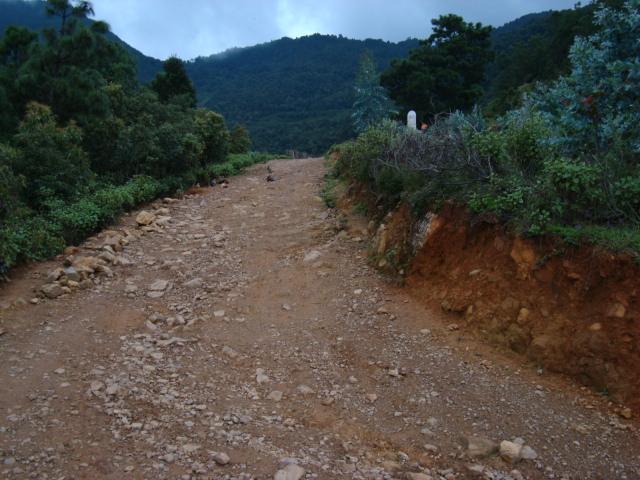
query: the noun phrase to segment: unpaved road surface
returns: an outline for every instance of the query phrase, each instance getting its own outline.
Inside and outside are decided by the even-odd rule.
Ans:
[[[98,275],[87,288],[34,304],[29,303],[61,260],[33,265],[16,273],[14,280],[0,291],[0,416],[0,478],[78,479],[359,478],[459,479],[466,478],[640,479],[640,443],[636,421],[619,418],[608,401],[569,382],[523,364],[517,357],[497,353],[459,331],[446,328],[452,321],[426,309],[368,266],[366,244],[357,219],[341,232],[318,196],[325,169],[322,159],[270,162],[277,181],[266,183],[266,166],[256,166],[225,188],[215,187],[173,203],[154,205],[165,209],[163,225],[143,235],[130,215],[112,230],[131,233],[121,255],[132,264],[109,266],[112,276]],[[512,464],[494,454],[475,459],[465,444],[469,436],[527,444],[538,456]],[[89,240],[78,254],[97,254],[105,235]]]

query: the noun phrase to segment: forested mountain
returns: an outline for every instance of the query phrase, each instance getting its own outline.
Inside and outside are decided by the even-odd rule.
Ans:
[[[272,151],[283,151],[290,148],[319,154],[334,142],[343,140],[353,135],[350,117],[354,97],[353,87],[359,59],[365,50],[370,50],[380,69],[387,67],[392,59],[406,56],[409,50],[417,46],[418,40],[408,40],[398,43],[385,42],[381,40],[352,40],[341,36],[313,35],[296,39],[286,38],[205,58],[198,58],[186,66],[198,92],[200,103],[223,113],[230,123],[238,122],[247,125],[256,147]]]
[[[350,114],[354,98],[353,84],[359,58],[366,49],[371,52],[379,70],[384,70],[394,58],[405,58],[410,50],[419,46],[417,38],[395,43],[378,40],[354,40],[343,37],[317,34],[296,39],[284,38],[252,47],[232,49],[224,53],[193,59],[185,65],[197,91],[199,104],[222,113],[230,125],[243,124],[249,129],[256,149],[272,151],[298,150],[313,153],[321,153],[332,144],[353,136]],[[518,104],[522,92],[536,81],[553,79],[568,69],[567,52],[576,34],[585,35],[594,31],[592,19],[595,3],[583,7],[556,12],[552,11],[526,15],[492,31],[492,45],[497,57],[488,67],[482,102],[484,109],[495,116]],[[11,23],[38,29],[51,24],[40,1],[0,0],[0,32]],[[137,66],[139,80],[145,84],[163,67],[159,60],[146,56],[110,33],[133,57]],[[596,3],[619,3],[619,0],[600,0]],[[429,28],[425,18],[425,38]]]
[[[485,89],[483,101],[484,110],[493,115],[501,114],[519,104],[523,91],[530,89],[535,82],[552,80],[569,71],[570,62],[568,56],[569,49],[576,36],[589,36],[597,31],[593,16],[597,8],[604,6],[620,8],[623,0],[595,0],[585,5],[570,9],[525,15],[494,30],[492,36],[493,48],[496,54],[495,60],[487,67]]]
[[[11,25],[21,26],[38,31],[44,28],[52,27],[56,26],[56,20],[46,15],[44,1],[4,0],[0,0],[0,37],[2,37],[6,28]],[[162,61],[145,55],[122,40],[116,35],[109,31],[108,37],[114,40],[125,48],[133,58],[137,68],[139,81],[143,83],[149,82],[162,68]],[[89,23],[93,20],[83,20]]]

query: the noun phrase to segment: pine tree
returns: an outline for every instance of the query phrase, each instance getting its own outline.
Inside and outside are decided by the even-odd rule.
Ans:
[[[183,97],[189,107],[196,107],[196,92],[191,81],[186,72],[183,61],[176,56],[172,56],[163,63],[164,71],[158,74],[151,84],[151,88],[156,91],[161,102],[166,103],[178,97]]]
[[[244,126],[240,125],[236,125],[230,132],[230,153],[239,154],[246,153],[250,150],[251,146],[251,140],[249,134],[247,130]]]
[[[433,32],[431,36],[421,42],[420,46],[410,52],[409,58],[399,61],[393,61],[391,67],[381,75],[381,83],[389,92],[391,98],[407,110],[416,110],[420,117],[431,116],[456,110],[470,110],[481,97],[486,64],[494,57],[491,48],[491,36],[492,27],[476,23],[469,23],[459,16],[451,14],[432,20]]]
[[[384,89],[379,83],[379,76],[373,56],[369,51],[365,51],[360,59],[358,71],[354,87],[355,91],[356,99],[353,105],[352,119],[355,130],[359,133],[365,130],[371,125],[375,124],[395,113],[395,110]]]

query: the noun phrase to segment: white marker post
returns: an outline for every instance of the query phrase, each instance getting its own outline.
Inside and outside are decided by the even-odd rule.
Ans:
[[[417,126],[417,116],[415,111],[412,110],[408,112],[407,117],[407,127],[416,130]]]

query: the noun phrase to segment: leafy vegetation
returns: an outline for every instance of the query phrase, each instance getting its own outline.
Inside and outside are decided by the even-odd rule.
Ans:
[[[380,78],[373,58],[370,52],[366,51],[361,57],[354,86],[355,90],[356,99],[353,105],[353,111],[352,116],[354,128],[356,132],[360,133],[369,127],[394,114],[396,110],[387,95],[385,90],[380,84]]]
[[[601,6],[620,8],[623,0],[596,0],[582,6],[578,3],[574,9],[555,11],[526,15],[495,30],[492,35],[492,46],[496,54],[495,60],[487,67],[482,103],[487,113],[496,116],[520,105],[522,94],[531,89],[536,81],[550,81],[570,71],[568,53],[576,36],[588,36],[597,32],[597,26],[594,21],[594,12]]]
[[[85,1],[51,0],[40,4],[57,22],[39,34],[22,27],[9,27],[0,42],[0,124],[3,128],[0,132],[0,265],[2,269],[20,262],[47,257],[60,251],[66,244],[78,242],[117,218],[122,212],[138,204],[199,182],[208,183],[213,177],[233,175],[249,165],[269,157],[248,152],[250,141],[246,131],[236,130],[234,142],[223,117],[216,112],[195,108],[195,92],[181,60],[170,57],[149,88],[138,85],[133,63],[126,51],[109,37],[106,23],[86,21],[86,15],[92,12],[91,4]]]
[[[590,240],[615,248],[628,248],[640,253],[640,178],[637,171],[640,158],[640,138],[638,133],[640,77],[638,63],[640,20],[640,1],[628,0],[622,8],[602,7],[594,12],[595,33],[588,37],[577,37],[569,52],[570,73],[546,85],[541,85],[524,97],[523,106],[495,120],[484,117],[477,108],[468,114],[457,112],[438,118],[426,132],[414,131],[389,120],[369,129],[356,138],[337,147],[339,158],[336,168],[340,174],[367,183],[388,209],[402,199],[408,201],[418,213],[437,208],[448,200],[467,205],[472,212],[493,215],[527,235],[556,234],[572,242]]]
[[[433,33],[416,48],[411,51],[407,59],[392,62],[391,67],[381,76],[381,84],[386,87],[392,99],[404,107],[405,111],[414,110],[418,113],[419,117],[431,119],[435,115],[449,112],[456,108],[465,110],[472,107],[481,97],[485,66],[493,57],[490,41],[491,27],[465,22],[462,17],[451,14],[432,20]]]

